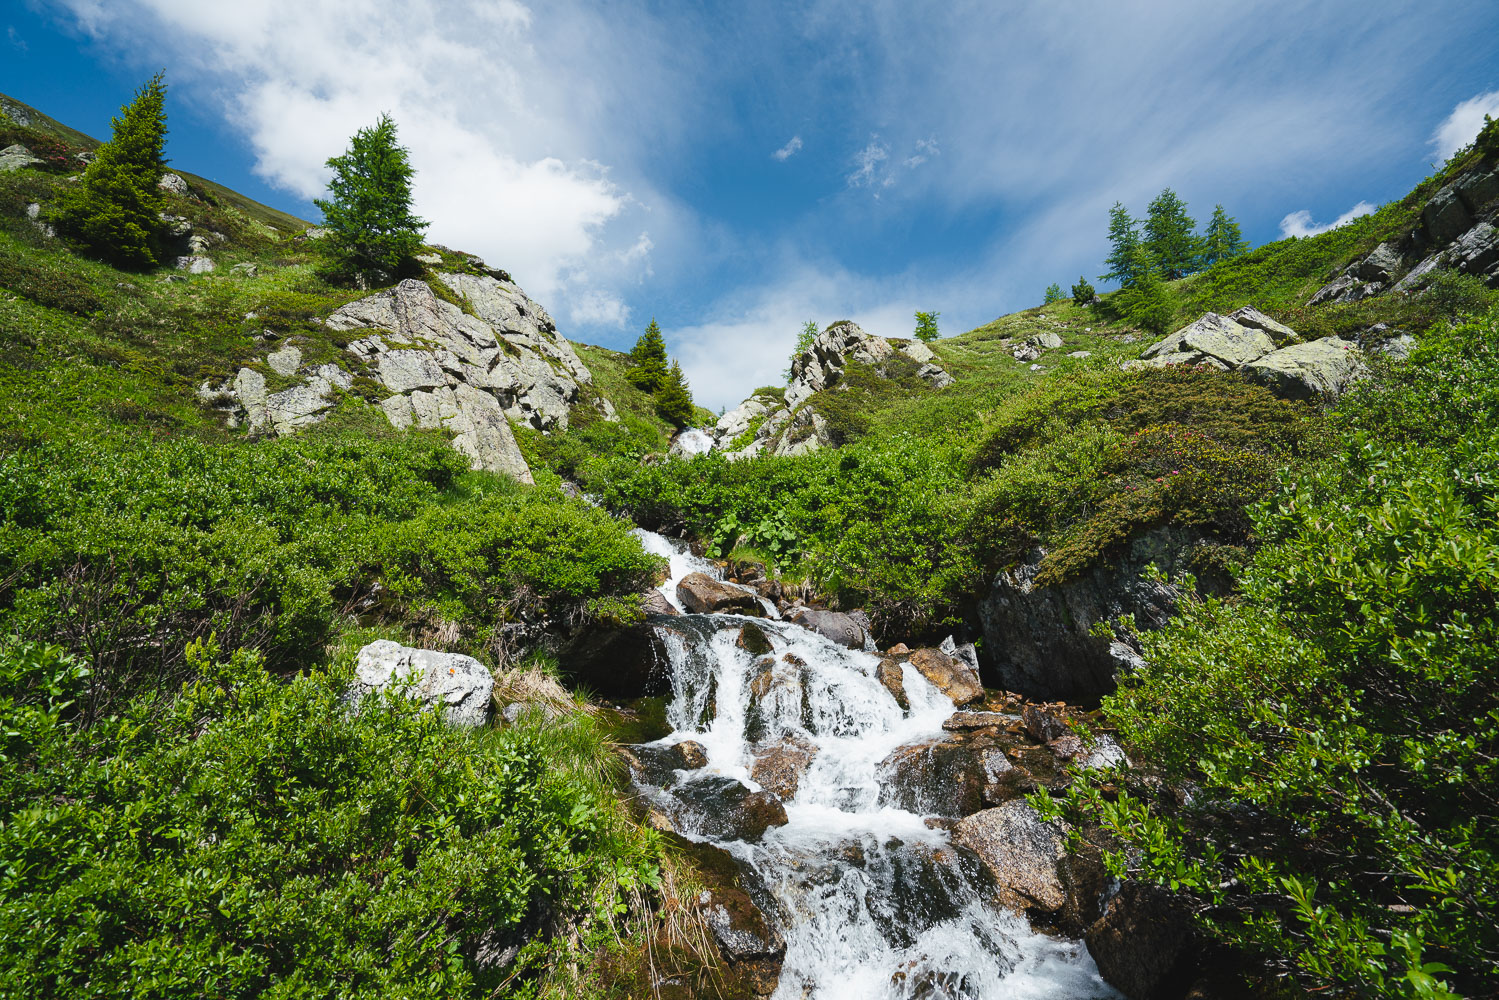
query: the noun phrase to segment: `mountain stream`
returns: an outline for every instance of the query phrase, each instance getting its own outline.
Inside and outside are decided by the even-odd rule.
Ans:
[[[720,847],[738,860],[746,889],[786,942],[776,1000],[963,1000],[1118,997],[1100,978],[1083,943],[1033,932],[1024,918],[987,901],[977,863],[950,843],[948,831],[907,808],[913,799],[894,790],[880,763],[898,746],[942,736],[942,723],[956,710],[951,700],[908,664],[903,667],[909,711],[876,678],[878,655],[847,649],[790,622],[717,614],[684,614],[657,625],[670,660],[669,736],[637,749],[666,751],[689,740],[706,750],[706,765],[692,770],[661,768],[636,783],[645,797],[684,837]],[[739,839],[714,810],[728,789],[760,791],[751,771],[767,747],[790,747],[812,760],[783,801],[787,822],[754,839]],[[718,568],[658,534],[637,531],[648,550],[669,558],[671,578],[659,589],[679,611],[675,584],[690,571],[721,578]],[[742,628],[753,620],[774,649],[754,656],[738,642]]]

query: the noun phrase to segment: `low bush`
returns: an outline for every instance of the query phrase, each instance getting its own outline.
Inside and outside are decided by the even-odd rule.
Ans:
[[[0,997],[83,996],[482,997],[544,977],[548,970],[617,942],[642,894],[659,883],[659,845],[652,833],[624,820],[598,768],[605,744],[587,716],[543,724],[537,718],[500,731],[460,732],[405,699],[372,697],[356,714],[343,700],[340,674],[313,673],[280,682],[244,651],[222,659],[211,640],[188,651],[199,679],[166,705],[135,701],[85,731],[73,713],[89,679],[86,667],[56,647],[9,643],[0,648],[0,930]]]

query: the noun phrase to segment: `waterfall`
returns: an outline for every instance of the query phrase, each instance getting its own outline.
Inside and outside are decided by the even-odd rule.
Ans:
[[[1023,918],[990,903],[982,872],[952,845],[943,826],[898,806],[880,765],[898,746],[942,736],[942,722],[954,712],[952,701],[907,663],[902,670],[908,709],[902,709],[877,676],[878,656],[845,648],[795,624],[725,615],[687,615],[662,621],[658,628],[670,660],[672,691],[666,717],[674,732],[640,751],[665,751],[691,740],[705,751],[707,765],[694,769],[659,769],[640,781],[642,793],[688,839],[710,842],[735,856],[756,899],[787,944],[776,1000],[1047,998],[1112,997],[1082,943],[1034,933]],[[756,760],[771,750],[789,747],[807,764],[793,790],[781,789],[787,822],[751,839],[738,839],[713,812],[728,788],[757,791]],[[717,572],[659,535],[642,532],[647,549],[670,557],[672,578],[661,589],[675,605],[675,582],[689,571]],[[741,628],[753,620],[773,648],[754,654],[740,640]]]

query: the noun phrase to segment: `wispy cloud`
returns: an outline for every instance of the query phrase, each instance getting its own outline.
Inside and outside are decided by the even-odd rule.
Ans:
[[[876,135],[871,137],[869,144],[855,154],[853,161],[856,169],[845,178],[850,187],[862,187],[871,186],[875,183],[877,169],[889,158],[889,147]]]
[[[937,141],[934,137],[926,139],[918,139],[915,144],[915,153],[904,161],[907,168],[914,168],[926,162],[928,158],[940,155],[940,151]]]
[[[1477,95],[1456,105],[1452,112],[1435,131],[1430,140],[1432,148],[1440,161],[1445,161],[1460,149],[1472,142],[1484,124],[1485,115],[1499,118],[1499,90]]]
[[[14,26],[7,26],[7,38],[12,47],[24,54],[28,51],[28,47],[26,43]]]
[[[1314,222],[1310,211],[1302,209],[1288,214],[1280,221],[1280,230],[1282,237],[1306,237],[1320,234],[1347,224],[1355,219],[1375,212],[1376,206],[1366,201],[1360,201],[1334,221],[1326,224],[1318,224]]]
[[[568,314],[571,323],[590,326],[622,328],[627,324],[630,314],[630,309],[619,297],[607,292],[596,290],[590,290],[572,298]]]
[[[770,155],[778,161],[784,162],[799,151],[803,147],[803,142],[799,135],[792,137],[784,146],[776,150]]]

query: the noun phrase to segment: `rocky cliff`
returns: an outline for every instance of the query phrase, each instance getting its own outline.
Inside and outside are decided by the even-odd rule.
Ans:
[[[566,429],[574,406],[594,406],[606,420],[618,419],[610,403],[591,389],[593,377],[547,313],[502,272],[485,269],[479,261],[479,273],[438,272],[435,278],[463,307],[440,296],[424,281],[406,278],[394,287],[341,306],[320,322],[328,331],[349,336],[337,363],[303,364],[302,350],[293,337],[265,355],[265,366],[294,383],[273,392],[263,372],[246,366],[226,385],[202,387],[199,395],[258,433],[289,434],[325,418],[360,378],[380,388],[378,404],[393,427],[443,428],[454,433],[453,446],[471,459],[473,467],[531,482],[531,473],[515,439],[511,423],[546,431]]]

